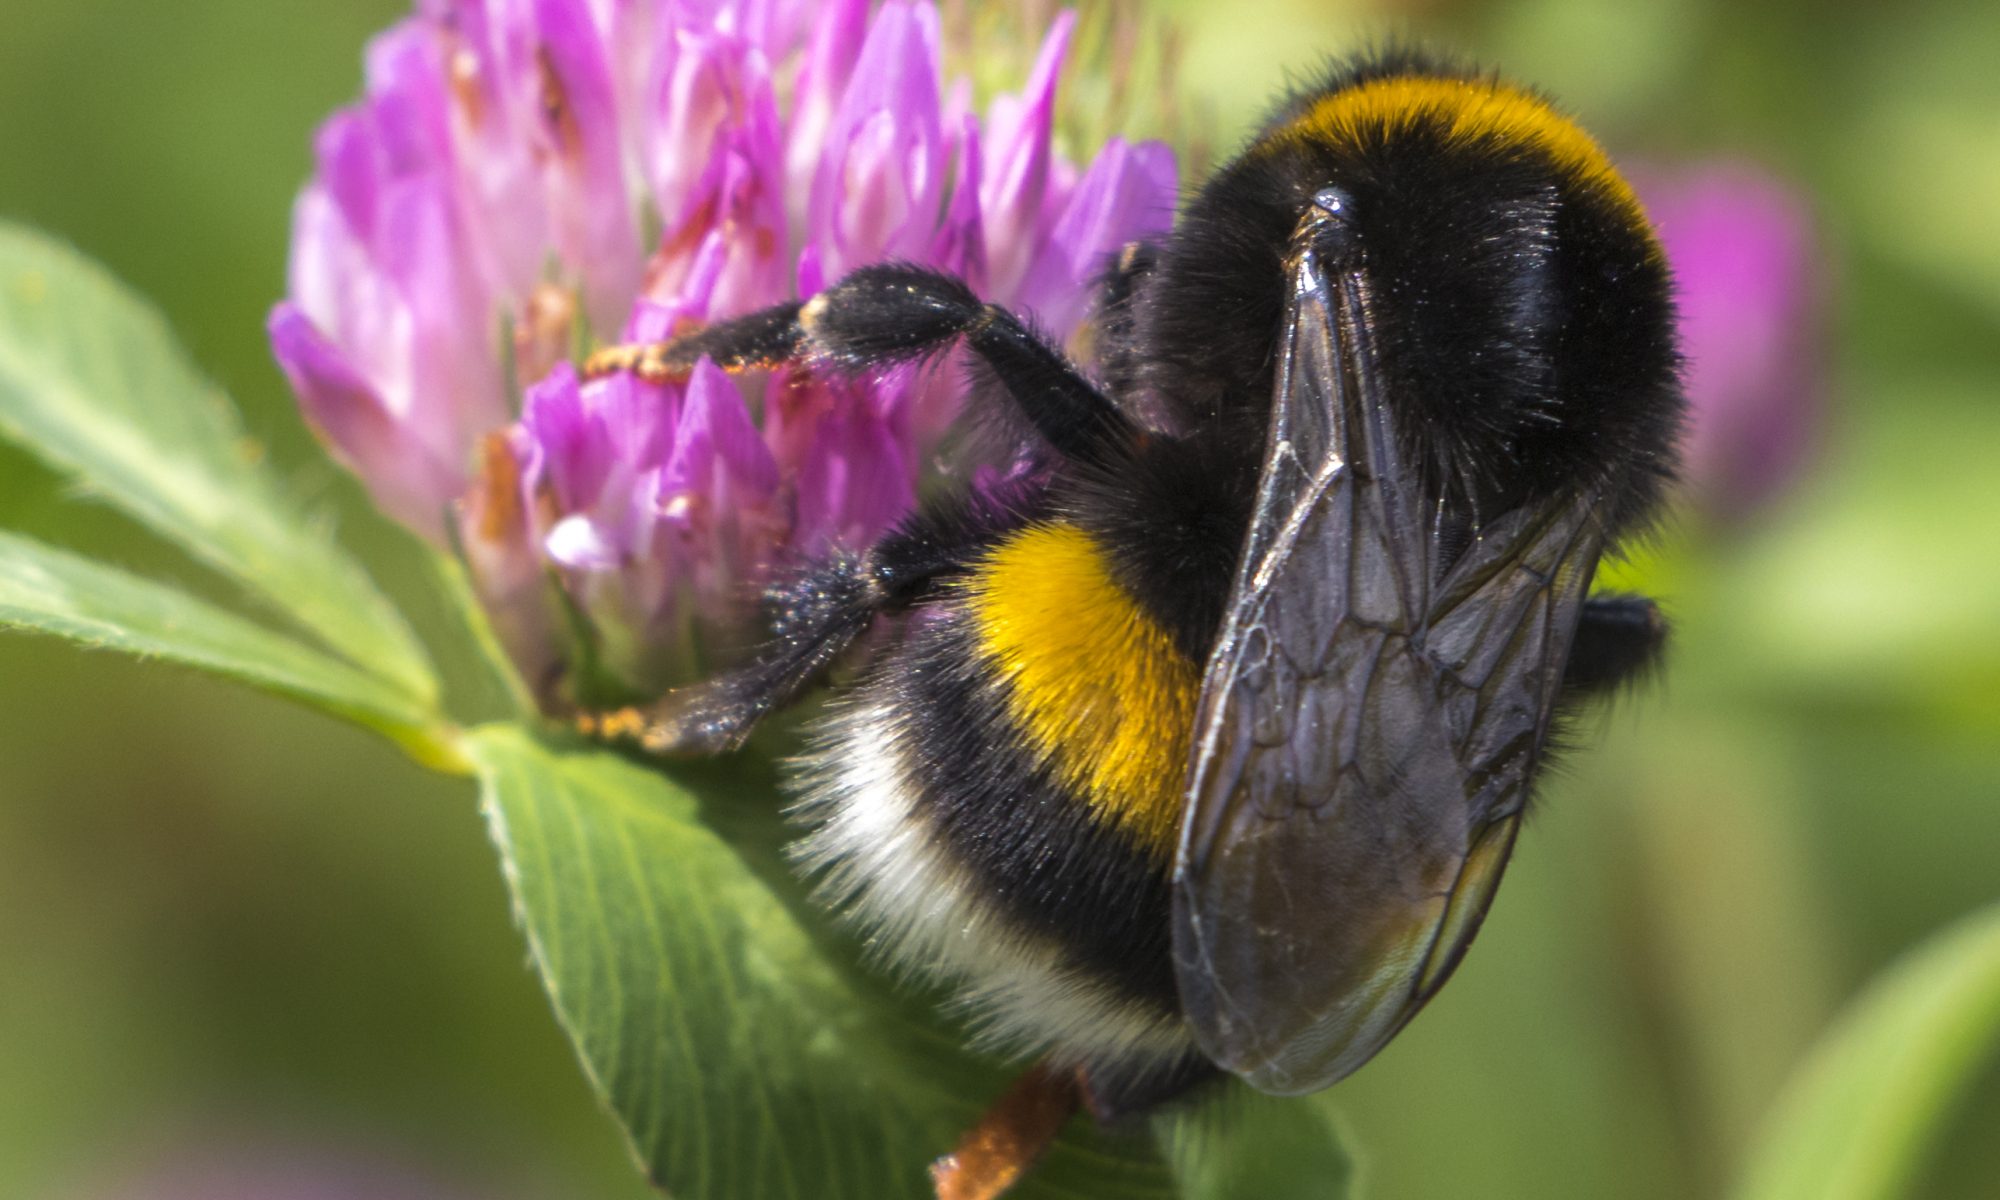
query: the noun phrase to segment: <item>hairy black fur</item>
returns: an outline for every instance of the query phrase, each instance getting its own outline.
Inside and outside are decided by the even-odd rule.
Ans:
[[[999,307],[983,305],[962,281],[938,272],[903,264],[886,264],[856,270],[803,309],[799,319],[815,362],[850,372],[875,370],[887,364],[933,357],[961,338],[1006,390],[1046,444],[1066,460],[1092,462],[1129,440],[1133,428],[1116,406],[1023,319]]]
[[[1032,752],[947,580],[975,570],[991,545],[1038,519],[1074,521],[1106,553],[1118,584],[1164,628],[1190,663],[1206,663],[1228,604],[1265,453],[1295,231],[1325,188],[1341,193],[1337,261],[1360,272],[1379,393],[1392,398],[1394,427],[1436,508],[1437,560],[1449,565],[1494,518],[1535,501],[1601,493],[1612,540],[1647,520],[1673,470],[1681,410],[1667,269],[1651,236],[1612,195],[1520,144],[1450,138],[1435,119],[1419,118],[1342,144],[1283,132],[1317,102],[1345,88],[1403,75],[1473,79],[1464,68],[1400,49],[1332,69],[1283,101],[1252,145],[1190,198],[1171,236],[1124,253],[1107,276],[1097,334],[1099,386],[1019,317],[983,302],[959,279],[899,264],[860,269],[806,305],[781,306],[686,338],[665,358],[698,351],[726,364],[787,356],[840,372],[869,371],[966,347],[989,383],[973,400],[1003,393],[1029,439],[1029,463],[1004,486],[944,497],[867,552],[832,558],[776,591],[772,643],[740,671],[669,700],[666,711],[685,729],[727,729],[730,741],[691,739],[692,749],[734,744],[763,711],[793,694],[881,612],[912,612],[861,686],[902,713],[923,767],[921,808],[943,850],[974,875],[991,903],[1136,1001],[1179,1013],[1171,948],[1169,867],[1105,823]],[[1656,661],[1666,628],[1649,601],[1620,598],[1585,603],[1562,698],[1568,703],[1618,683]],[[1149,1106],[1215,1073],[1211,1064],[1091,1064],[1091,1089],[1106,1114]]]
[[[1283,256],[1296,223],[1321,188],[1337,187],[1353,200],[1348,224],[1374,291],[1372,310],[1386,389],[1402,398],[1401,424],[1438,495],[1465,509],[1471,524],[1525,502],[1601,479],[1611,483],[1621,531],[1651,511],[1672,472],[1680,409],[1668,274],[1654,244],[1609,197],[1516,145],[1448,140],[1434,121],[1350,146],[1270,134],[1343,86],[1406,73],[1464,77],[1467,72],[1400,50],[1382,58],[1341,67],[1283,104],[1261,140],[1210,180],[1193,198],[1132,298],[1142,385],[1162,397],[1185,427],[1257,450],[1271,398],[1275,351],[1285,304]]]
[[[1123,455],[1095,469],[1074,471],[1063,479],[1051,500],[1107,552],[1116,582],[1172,636],[1179,650],[1197,664],[1204,662],[1226,605],[1255,483],[1254,469],[1225,444],[1210,439],[1150,437],[1129,443]]]
[[[1176,1010],[1172,966],[1168,951],[1166,867],[1096,816],[1087,800],[1072,793],[1019,737],[1007,709],[1006,692],[980,658],[977,631],[961,618],[917,624],[882,664],[877,686],[898,696],[929,773],[918,804],[955,860],[978,875],[982,888],[1024,928],[1063,944],[1078,964],[1127,995],[1169,1013]]]

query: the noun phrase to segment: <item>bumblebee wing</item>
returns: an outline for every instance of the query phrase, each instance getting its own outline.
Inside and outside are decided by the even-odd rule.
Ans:
[[[1265,1091],[1288,1094],[1318,1090],[1371,1058],[1445,980],[1479,925],[1508,856],[1601,540],[1591,495],[1519,510],[1489,524],[1441,578],[1434,515],[1400,449],[1371,361],[1361,277],[1324,275],[1304,253],[1294,265],[1293,291],[1259,496],[1229,610],[1204,678],[1174,889],[1174,947],[1179,993],[1202,1048],[1214,1061]]]

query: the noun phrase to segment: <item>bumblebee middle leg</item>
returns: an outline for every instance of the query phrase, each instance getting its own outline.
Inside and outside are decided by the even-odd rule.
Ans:
[[[588,376],[628,369],[651,379],[681,379],[704,356],[729,370],[796,364],[851,374],[937,355],[962,339],[1001,383],[1020,412],[1051,449],[1074,462],[1099,462],[1138,436],[1136,427],[1067,359],[1016,315],[999,306],[983,304],[962,280],[910,265],[862,267],[808,302],[779,305],[663,343],[611,347],[588,358],[583,369]]]
[[[705,681],[674,690],[650,706],[586,715],[578,721],[583,732],[606,740],[630,742],[653,754],[700,755],[723,753],[740,748],[763,717],[801,695],[879,615],[900,610],[926,596],[940,577],[960,569],[967,555],[967,533],[937,518],[919,513],[863,554],[837,553],[767,592],[771,636],[748,662]]]

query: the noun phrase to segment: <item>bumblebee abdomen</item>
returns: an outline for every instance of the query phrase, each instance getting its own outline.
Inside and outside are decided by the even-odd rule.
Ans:
[[[1072,523],[1030,526],[995,548],[965,584],[968,614],[977,639],[977,652],[1003,698],[1007,720],[1034,755],[1049,765],[1071,794],[1161,862],[1171,857],[1180,825],[1183,780],[1200,680],[1200,668],[1176,648],[1170,635],[1117,582],[1107,553],[1090,534]]]
[[[1179,1009],[1171,960],[1169,880],[1200,669],[1118,584],[1100,544],[1077,525],[1031,524],[1000,537],[943,596],[912,613],[902,636],[830,718],[807,768],[801,815],[815,825],[801,856],[822,874],[827,897],[868,931],[873,948],[903,968],[951,982],[996,1042],[1080,1064],[1146,1068],[1183,1059],[1191,1046]]]

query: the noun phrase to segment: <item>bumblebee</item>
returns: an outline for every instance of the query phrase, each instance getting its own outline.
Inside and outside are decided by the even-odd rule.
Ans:
[[[1633,190],[1587,134],[1534,91],[1406,51],[1342,65],[1285,100],[1243,151],[1188,199],[1170,236],[1127,248],[1108,272],[1096,319],[1094,379],[1015,314],[981,302],[961,280],[904,264],[865,267],[818,295],[654,345],[612,348],[586,366],[672,378],[704,356],[731,370],[785,364],[858,374],[964,347],[986,379],[973,400],[1021,429],[1025,462],[1004,481],[939,498],[869,548],[830,556],[778,590],[770,640],[743,666],[598,727],[667,754],[725,752],[819,677],[873,626],[888,625],[856,682],[836,696],[800,772],[801,861],[833,904],[893,963],[950,985],[995,1045],[1037,1056],[1102,1118],[1146,1110],[1227,1074],[1273,1094],[1313,1092],[1356,1070],[1397,1033],[1452,974],[1487,912],[1564,713],[1657,660],[1666,628],[1650,600],[1590,594],[1596,564],[1649,522],[1674,471],[1681,410],[1668,265]]]

